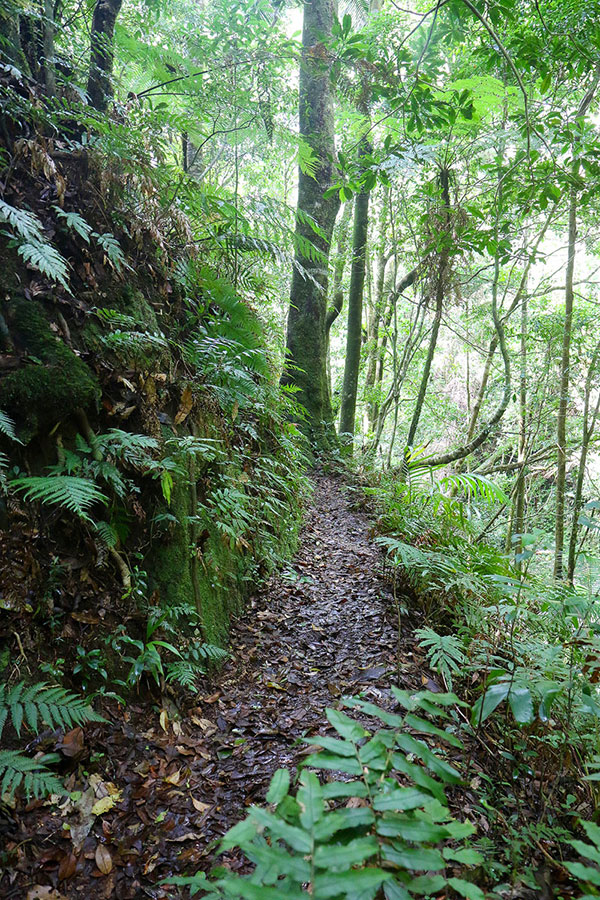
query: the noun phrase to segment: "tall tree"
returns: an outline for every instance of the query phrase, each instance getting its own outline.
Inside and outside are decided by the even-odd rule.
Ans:
[[[331,58],[327,43],[332,33],[334,0],[309,0],[304,5],[304,14],[299,92],[299,127],[301,139],[309,145],[313,154],[314,167],[310,174],[301,167],[299,173],[296,231],[296,265],[293,270],[286,340],[288,363],[281,382],[298,388],[298,398],[307,411],[307,434],[314,445],[325,445],[334,439],[333,418],[327,374],[327,346],[326,307],[328,280],[328,263],[332,234],[339,203],[337,195],[325,197],[325,192],[333,184],[335,169],[334,114],[332,89],[330,76]],[[307,250],[309,241],[318,249],[318,258]],[[317,232],[310,224],[311,219],[317,227]]]
[[[565,513],[565,493],[567,445],[566,430],[569,395],[571,342],[574,298],[574,276],[576,252],[578,219],[579,173],[581,163],[579,142],[574,141],[569,200],[568,229],[568,252],[565,279],[565,308],[563,324],[563,336],[560,366],[560,386],[557,422],[557,446],[558,452],[556,486],[555,541],[554,574],[555,580],[563,580],[563,565]],[[581,141],[584,125],[583,120],[593,100],[600,81],[600,67],[598,67],[589,88],[582,99],[576,114],[576,121],[574,128],[579,130]]]
[[[105,111],[113,95],[112,78],[114,55],[114,27],[122,5],[122,0],[97,0],[93,14],[90,41],[90,61],[87,91],[91,105],[98,111]]]
[[[362,321],[363,301],[366,261],[366,251],[369,217],[369,205],[370,191],[364,184],[355,198],[350,285],[348,297],[348,314],[346,352],[340,418],[340,433],[352,437],[355,430],[356,406],[362,339]],[[369,141],[364,137],[360,141],[359,153],[364,165],[364,158],[372,152]],[[366,114],[366,103],[362,103],[362,111]]]

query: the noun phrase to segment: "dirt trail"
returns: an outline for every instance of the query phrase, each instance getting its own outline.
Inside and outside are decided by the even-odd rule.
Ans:
[[[179,724],[170,709],[168,731],[158,727],[154,713],[150,729],[147,708],[132,706],[117,716],[112,727],[86,730],[86,740],[100,758],[95,767],[88,756],[71,776],[69,787],[84,794],[57,812],[40,805],[15,819],[8,829],[10,842],[18,844],[17,865],[0,882],[0,897],[24,899],[32,885],[50,886],[58,893],[42,894],[53,900],[86,897],[132,900],[173,896],[159,882],[168,875],[206,869],[214,855],[215,841],[240,818],[246,804],[263,801],[272,772],[280,766],[294,767],[307,749],[295,739],[327,730],[324,708],[335,704],[341,695],[361,692],[376,703],[385,703],[391,683],[397,683],[397,632],[390,588],[381,577],[381,554],[369,537],[368,515],[352,508],[354,494],[338,479],[318,476],[296,558],[251,603],[232,631],[232,658],[217,679],[198,697],[198,703]],[[114,788],[123,792],[114,807],[99,815],[90,816],[90,804]],[[412,649],[409,635],[402,650],[408,677],[414,679],[414,667],[409,661]]]

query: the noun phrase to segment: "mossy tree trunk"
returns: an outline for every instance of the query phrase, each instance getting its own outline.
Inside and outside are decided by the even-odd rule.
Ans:
[[[326,306],[328,281],[328,262],[332,235],[339,204],[337,195],[325,198],[325,191],[333,184],[335,167],[334,120],[333,97],[330,76],[331,62],[326,43],[331,34],[334,10],[333,0],[309,0],[304,5],[304,15],[299,93],[299,128],[301,137],[311,146],[315,161],[314,177],[300,169],[298,187],[298,213],[296,223],[296,265],[293,272],[287,330],[287,345],[288,365],[282,377],[282,384],[298,388],[297,397],[307,411],[306,430],[313,446],[328,446],[335,438],[327,370]],[[307,253],[307,241],[318,249],[318,259]],[[309,222],[309,218],[315,222],[321,233],[316,234]]]
[[[91,106],[101,112],[105,111],[113,95],[112,78],[114,55],[114,28],[123,0],[97,0],[93,13],[90,43],[90,61],[87,91]]]

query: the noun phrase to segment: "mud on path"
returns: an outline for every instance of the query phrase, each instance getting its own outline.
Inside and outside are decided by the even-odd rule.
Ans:
[[[272,772],[280,766],[293,768],[307,751],[298,738],[327,731],[324,707],[336,705],[340,696],[359,693],[376,703],[385,704],[391,683],[398,683],[398,653],[403,658],[408,680],[415,681],[410,635],[403,638],[399,647],[395,611],[390,585],[382,579],[382,556],[369,537],[370,521],[365,513],[353,508],[355,494],[339,479],[318,476],[295,559],[254,598],[232,630],[232,658],[181,719],[167,704],[159,726],[159,712],[133,705],[116,713],[111,726],[87,727],[81,758],[66,783],[73,794],[59,806],[35,804],[26,812],[12,811],[5,820],[0,810],[0,846],[8,850],[7,866],[0,878],[0,897],[22,900],[76,898],[129,900],[174,897],[174,891],[159,884],[172,873],[188,874],[211,866],[218,838],[242,816],[246,805],[263,800]],[[227,864],[237,867],[240,861],[232,857]]]

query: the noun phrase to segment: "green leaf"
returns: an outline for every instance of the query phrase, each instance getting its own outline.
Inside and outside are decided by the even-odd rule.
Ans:
[[[329,844],[317,847],[314,854],[314,862],[319,868],[346,869],[361,864],[367,859],[373,856],[378,852],[379,846],[375,837],[356,838],[345,844],[333,845]]]
[[[338,756],[324,752],[313,754],[304,760],[304,766],[314,767],[315,768],[343,772],[347,774],[356,776],[362,774],[362,768],[360,764],[356,759],[352,760],[344,757]]]
[[[485,900],[485,894],[479,887],[469,882],[459,878],[450,878],[447,883],[452,886],[455,891],[468,900]]]
[[[340,797],[355,797],[364,798],[368,796],[368,790],[367,785],[360,781],[340,782],[334,781],[325,784],[321,787],[324,799],[332,799]]]
[[[340,756],[355,758],[356,754],[356,745],[348,741],[343,741],[331,737],[323,736],[303,739],[303,742],[310,745],[315,745]]]
[[[409,890],[413,893],[419,893],[428,896],[439,891],[443,890],[447,883],[446,878],[440,875],[423,875],[412,879],[408,884]]]
[[[379,793],[375,798],[373,804],[373,808],[378,811],[385,811],[387,810],[400,812],[414,809],[425,805],[431,801],[431,796],[416,788],[399,788],[386,793]]]
[[[298,790],[297,795],[297,799],[300,809],[300,822],[305,829],[310,830],[319,820],[323,816],[324,810],[324,804],[321,786],[315,774],[307,771],[303,771],[300,777],[301,786]]]
[[[339,895],[350,897],[361,896],[358,892],[371,891],[373,896],[383,883],[392,878],[390,874],[376,868],[366,868],[362,870],[355,870],[347,872],[317,874],[314,883],[314,900],[328,900]]]
[[[249,842],[255,838],[258,830],[255,822],[249,816],[235,825],[226,832],[221,841],[219,847],[223,851],[237,847],[244,848]]]
[[[272,777],[266,799],[268,803],[277,804],[287,795],[290,783],[290,774],[288,770],[281,768],[276,771]]]
[[[471,720],[473,725],[477,725],[484,722],[508,695],[511,685],[507,682],[501,682],[492,685],[487,688],[484,695],[478,699],[474,705]]]
[[[385,813],[377,824],[377,833],[384,837],[400,837],[406,840],[417,842],[436,842],[449,836],[448,830],[445,826],[412,817],[394,813]]]
[[[326,717],[332,726],[344,739],[355,742],[363,738],[368,736],[368,732],[358,723],[344,713],[338,710],[326,709]]]
[[[527,724],[532,722],[534,718],[532,695],[527,687],[513,687],[508,694],[508,701],[516,721],[521,724]]]
[[[444,858],[448,860],[453,860],[468,865],[481,865],[484,861],[483,855],[477,850],[469,848],[464,848],[456,849],[449,847],[445,847],[442,851]]]
[[[445,868],[445,863],[441,854],[438,850],[424,847],[408,847],[393,843],[392,845],[384,845],[382,849],[383,855],[386,860],[393,863],[402,868],[410,870],[431,870],[433,871]]]

